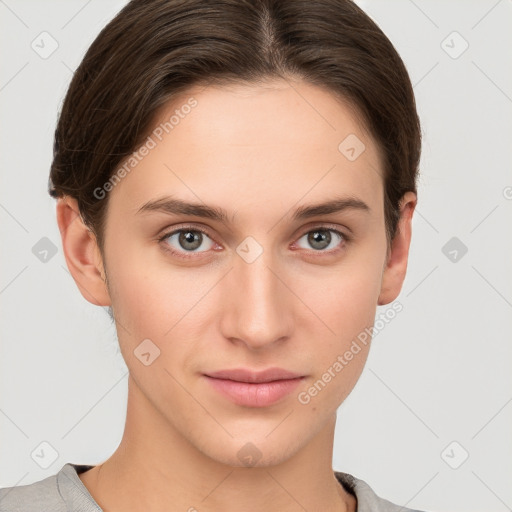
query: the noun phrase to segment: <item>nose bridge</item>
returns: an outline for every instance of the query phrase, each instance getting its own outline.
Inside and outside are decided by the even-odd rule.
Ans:
[[[256,244],[254,240],[248,240],[241,243],[237,250],[238,256],[235,260],[228,293],[232,294],[232,301],[233,323],[231,327],[231,332],[225,334],[232,338],[237,338],[254,348],[262,347],[286,336],[290,335],[289,310],[290,303],[286,297],[286,287],[275,274],[278,265],[270,249],[266,250]]]

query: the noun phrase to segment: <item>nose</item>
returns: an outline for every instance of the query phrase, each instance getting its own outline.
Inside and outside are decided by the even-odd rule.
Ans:
[[[241,257],[235,258],[234,267],[227,277],[224,284],[225,288],[224,292],[229,298],[222,323],[222,329],[225,337],[234,342],[243,343],[248,347],[255,350],[264,348],[283,341],[291,336],[293,328],[293,295],[287,287],[285,277],[282,270],[265,250],[256,260],[249,263]]]

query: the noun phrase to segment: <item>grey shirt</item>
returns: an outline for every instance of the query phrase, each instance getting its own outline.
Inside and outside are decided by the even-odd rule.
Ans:
[[[77,475],[93,467],[84,465],[66,463],[57,474],[31,484],[4,488],[0,489],[0,512],[103,512]],[[357,498],[357,512],[420,512],[399,506],[377,496],[367,483],[346,473],[334,471],[336,477],[345,490]]]

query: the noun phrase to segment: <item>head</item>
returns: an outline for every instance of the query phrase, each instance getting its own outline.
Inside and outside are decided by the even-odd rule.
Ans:
[[[250,441],[262,454],[259,464],[271,464],[293,456],[333,420],[336,410],[353,388],[363,368],[370,343],[360,343],[356,354],[351,348],[358,335],[372,327],[377,306],[389,304],[398,297],[406,272],[420,150],[420,128],[412,88],[405,66],[387,37],[357,5],[345,0],[226,0],[213,5],[201,1],[133,0],[99,33],[74,75],[57,124],[49,193],[58,199],[57,214],[67,264],[83,296],[94,304],[109,307],[116,325],[121,351],[140,394],[174,430],[209,457],[233,465],[241,465],[237,452]],[[305,377],[293,393],[267,407],[238,406],[213,389],[204,374],[240,367],[255,369],[281,367]],[[144,365],[137,353],[143,341],[152,363]],[[267,435],[292,407],[295,413],[275,431]],[[337,370],[336,361],[351,349],[354,355]],[[321,379],[326,385],[315,392],[310,390]]]

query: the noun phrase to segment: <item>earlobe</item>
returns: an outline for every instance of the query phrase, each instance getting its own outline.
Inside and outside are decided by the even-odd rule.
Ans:
[[[412,218],[414,210],[416,206],[417,198],[415,192],[409,191],[402,197],[400,211],[400,217],[396,233],[391,245],[386,264],[384,269],[382,278],[381,289],[378,300],[378,305],[386,305],[396,299],[400,292],[405,278],[407,267],[409,251],[412,233]]]
[[[57,199],[57,221],[60,232],[64,254],[68,268],[81,293],[87,301],[100,306],[109,306],[111,303],[106,284],[104,268],[100,252],[94,235],[84,223],[80,215],[77,200],[69,196]]]

